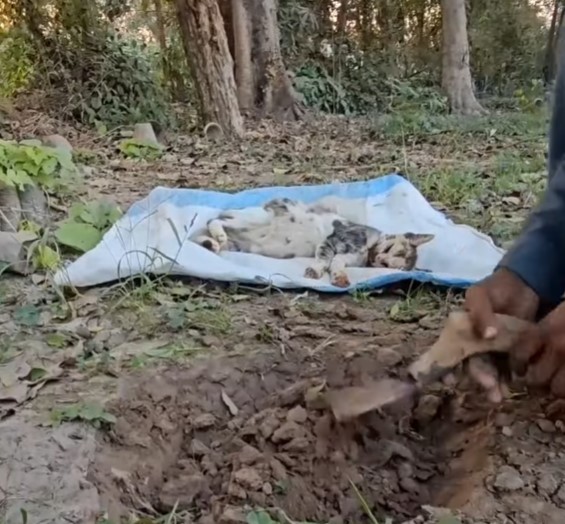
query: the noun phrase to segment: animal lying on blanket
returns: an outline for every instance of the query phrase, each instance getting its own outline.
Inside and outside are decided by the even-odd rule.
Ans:
[[[304,277],[318,279],[329,271],[332,284],[341,287],[347,287],[351,284],[344,270],[348,267],[375,267],[408,270],[415,268],[417,257],[417,247],[432,240],[435,235],[410,233],[398,234],[386,234],[375,228],[354,222],[349,218],[359,218],[359,213],[352,210],[345,212],[338,199],[329,197],[309,205],[286,198],[274,199],[263,205],[264,213],[260,216],[252,216],[242,210],[227,210],[207,223],[208,234],[197,236],[191,240],[212,251],[218,253],[223,250],[244,252],[282,259],[298,257],[314,257],[314,262],[305,271]]]

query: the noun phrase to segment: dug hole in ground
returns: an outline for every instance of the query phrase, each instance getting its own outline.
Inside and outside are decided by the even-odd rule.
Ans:
[[[516,398],[494,411],[475,390],[466,394],[439,386],[425,393],[417,403],[401,402],[380,413],[371,412],[350,423],[337,423],[318,401],[321,389],[358,385],[392,373],[402,376],[405,357],[432,344],[438,331],[401,329],[379,338],[374,346],[361,352],[356,344],[363,338],[350,333],[338,335],[338,344],[300,344],[300,337],[290,341],[285,351],[198,359],[189,366],[176,365],[134,372],[123,378],[106,407],[118,419],[111,430],[97,433],[80,424],[66,424],[58,428],[44,428],[27,422],[25,410],[11,418],[3,430],[2,463],[10,462],[10,485],[19,477],[19,494],[34,495],[20,505],[49,522],[94,522],[104,510],[112,524],[132,514],[175,515],[174,522],[225,523],[248,522],[262,508],[268,510],[274,522],[353,523],[365,522],[424,523],[563,523],[565,502],[563,441],[562,404]],[[343,327],[354,331],[368,311],[352,303],[343,310]],[[14,499],[6,522],[22,522]]]

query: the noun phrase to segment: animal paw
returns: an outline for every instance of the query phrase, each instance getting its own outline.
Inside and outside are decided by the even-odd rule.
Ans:
[[[350,281],[346,273],[344,272],[340,272],[332,275],[332,277],[331,282],[334,286],[343,288],[348,287],[351,285]]]
[[[206,249],[215,253],[219,253],[221,251],[221,247],[219,243],[214,239],[210,238],[206,238],[208,239],[203,240],[201,244]]]
[[[305,271],[304,276],[305,278],[316,279],[320,279],[322,275],[315,269],[312,267],[308,267]]]

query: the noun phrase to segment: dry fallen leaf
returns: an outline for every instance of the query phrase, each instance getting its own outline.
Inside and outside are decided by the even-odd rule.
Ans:
[[[6,387],[10,387],[16,384],[20,380],[28,376],[31,370],[31,366],[24,360],[24,357],[18,357],[0,367],[0,384]]]
[[[233,417],[237,416],[239,412],[238,408],[225,391],[225,390],[222,389],[221,396],[221,398],[224,403]]]

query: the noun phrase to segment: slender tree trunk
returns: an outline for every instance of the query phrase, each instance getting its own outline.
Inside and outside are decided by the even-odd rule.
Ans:
[[[469,48],[465,7],[465,0],[441,0],[442,16],[442,31],[443,35],[442,50],[442,85],[448,97],[451,109],[454,113],[466,115],[482,114],[486,112],[476,99],[473,89],[469,60]]]
[[[242,112],[248,112],[253,108],[254,100],[253,66],[252,65],[250,20],[245,5],[242,0],[232,0],[232,13],[234,44],[234,50],[235,70],[239,107]]]
[[[153,0],[155,11],[155,16],[154,33],[160,47],[163,72],[168,82],[172,81],[168,61],[168,48],[166,36],[165,20],[164,18],[161,0]]]
[[[370,0],[361,0],[361,24],[362,22],[361,31],[361,46],[363,50],[369,49],[372,40],[373,30],[372,23],[373,19],[371,10],[370,5]]]
[[[425,21],[426,3],[423,1],[421,1],[417,9],[417,15],[416,13],[417,22],[417,37],[418,47],[423,48],[425,43]]]
[[[318,16],[320,33],[321,36],[324,37],[332,33],[333,33],[330,12],[330,7],[327,0],[317,0],[316,11]]]
[[[198,90],[201,106],[201,114],[205,122],[217,122],[227,135],[235,137],[243,136],[243,123],[237,100],[233,62],[229,49],[223,19],[218,5],[217,0],[174,0],[185,52],[193,73]]]
[[[543,72],[545,81],[549,82],[555,77],[555,55],[557,36],[558,35],[563,22],[563,17],[565,13],[565,8],[561,7],[561,14],[559,14],[560,7],[563,3],[559,0],[555,0],[550,27],[548,34],[548,38],[546,46]]]
[[[280,38],[277,17],[276,0],[249,0],[248,11],[252,17],[253,32],[252,37],[252,59],[254,68],[255,98],[256,107],[259,111],[260,116],[270,116],[280,120],[294,120],[302,118],[304,113],[302,105],[300,104],[284,65],[280,48]]]
[[[343,37],[346,31],[348,16],[349,0],[341,0],[341,1],[338,13],[337,24],[337,33],[339,37]]]

